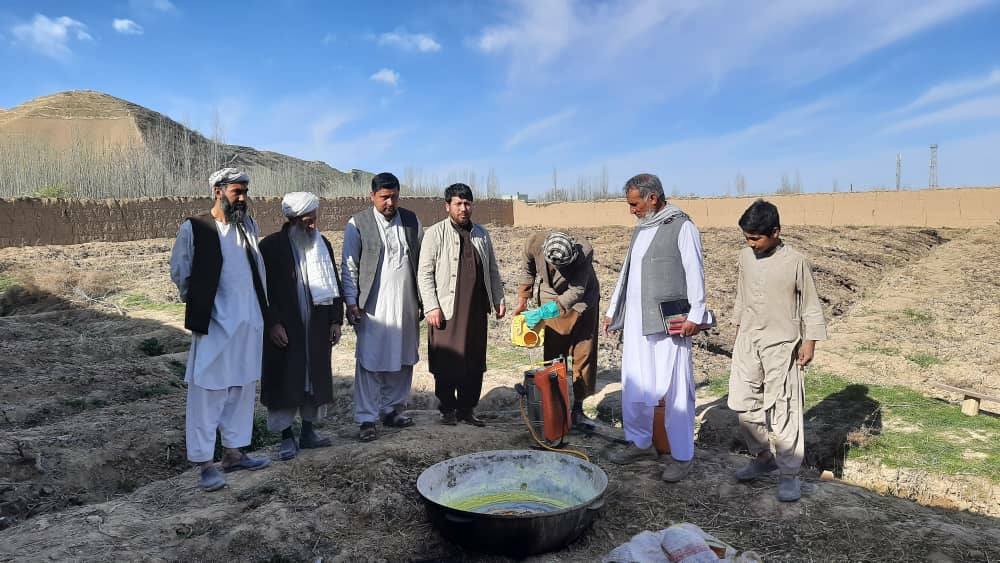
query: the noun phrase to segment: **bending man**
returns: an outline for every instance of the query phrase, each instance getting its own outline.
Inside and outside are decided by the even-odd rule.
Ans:
[[[572,424],[584,430],[593,430],[593,423],[583,414],[583,401],[595,391],[598,342],[600,287],[593,265],[593,249],[587,241],[578,242],[564,232],[532,234],[525,246],[518,284],[518,304],[514,312],[515,316],[525,310],[529,299],[533,298],[541,305],[535,316],[546,319],[543,349],[544,359],[549,360],[562,356],[572,358],[573,388]]]

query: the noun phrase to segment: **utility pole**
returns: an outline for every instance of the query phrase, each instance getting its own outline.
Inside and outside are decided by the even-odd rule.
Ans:
[[[938,145],[933,143],[930,147],[929,182],[927,187],[931,188],[938,188],[938,160],[937,153]]]
[[[897,152],[896,165],[896,191],[899,191],[901,187],[901,154]]]

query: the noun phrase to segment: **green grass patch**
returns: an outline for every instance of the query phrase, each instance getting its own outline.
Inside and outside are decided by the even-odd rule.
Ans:
[[[710,376],[703,388],[707,394],[712,396],[721,397],[727,394],[729,390],[729,373],[722,373]]]
[[[898,356],[901,352],[899,348],[888,346],[883,346],[873,343],[866,343],[857,347],[857,351],[863,353],[870,353],[891,356]]]
[[[0,293],[4,292],[8,289],[18,284],[18,281],[14,277],[4,274],[0,274]]]
[[[943,364],[945,360],[938,357],[932,354],[921,352],[917,352],[906,355],[906,359],[918,365],[923,368],[926,368],[935,365]]]
[[[908,308],[903,310],[903,314],[909,319],[916,322],[927,323],[933,320],[933,316],[929,312],[917,309]]]
[[[126,293],[117,300],[119,306],[128,310],[140,310],[163,311],[172,312],[180,314],[184,313],[184,303],[172,303],[156,301],[141,293]]]
[[[525,366],[542,361],[542,353],[541,348],[535,349],[529,349],[516,347],[505,341],[498,344],[492,341],[487,343],[487,362],[488,370],[493,371],[519,371]]]
[[[869,399],[877,402],[882,414],[883,431],[857,445],[853,445],[848,452],[849,458],[879,461],[887,466],[925,470],[932,473],[974,475],[1000,482],[1000,419],[986,416],[969,417],[961,414],[959,407],[926,397],[914,390],[900,386],[856,385],[843,378],[819,371],[809,371],[806,376],[806,409],[811,409],[826,398],[852,388],[858,396],[840,398],[851,400]]]

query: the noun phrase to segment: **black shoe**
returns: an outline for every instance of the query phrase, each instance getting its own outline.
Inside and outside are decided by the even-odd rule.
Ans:
[[[303,432],[300,437],[299,446],[302,449],[307,449],[322,448],[331,446],[332,442],[330,438],[321,436],[314,431],[309,432]]]
[[[454,411],[449,411],[447,412],[443,412],[440,421],[442,424],[454,426],[457,425],[457,420],[456,415]]]
[[[457,415],[458,421],[459,420],[478,427],[482,427],[486,426],[486,422],[480,418],[476,417],[473,411],[470,410],[465,412],[460,413]]]
[[[375,423],[371,422],[365,422],[360,425],[359,438],[360,442],[369,442],[375,440],[377,437],[377,433]]]
[[[582,410],[574,410],[571,414],[572,427],[577,430],[587,433],[595,431],[596,425],[593,420],[586,416]]]

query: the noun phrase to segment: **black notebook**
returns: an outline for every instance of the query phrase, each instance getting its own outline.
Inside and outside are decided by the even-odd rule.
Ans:
[[[684,318],[690,312],[690,304],[688,300],[684,299],[679,300],[661,302],[659,305],[660,312],[663,322],[665,332],[669,333],[669,327],[671,319]]]

